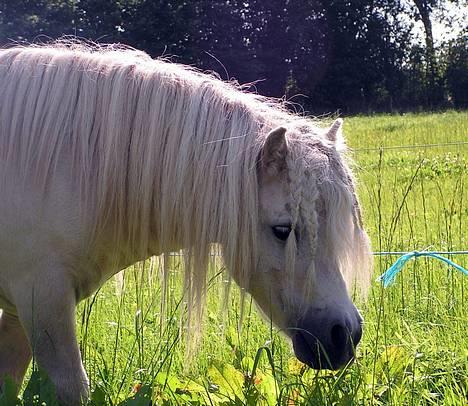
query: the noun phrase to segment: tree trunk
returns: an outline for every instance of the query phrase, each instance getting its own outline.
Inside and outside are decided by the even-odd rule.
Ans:
[[[427,93],[429,105],[432,107],[435,102],[436,72],[436,63],[432,25],[430,18],[431,8],[430,1],[424,0],[413,0],[418,10],[419,14],[424,26],[426,47],[426,69],[428,77],[428,82],[429,88]]]

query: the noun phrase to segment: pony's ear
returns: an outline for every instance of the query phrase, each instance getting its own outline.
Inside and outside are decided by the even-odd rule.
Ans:
[[[267,136],[262,150],[260,156],[260,167],[265,173],[271,176],[275,176],[286,170],[286,158],[288,151],[288,147],[286,137],[286,129],[283,127],[277,127],[270,132]]]
[[[342,130],[343,124],[343,120],[339,118],[335,120],[326,134],[327,138],[334,143],[337,142],[338,139],[343,137]]]
[[[344,141],[343,130],[343,119],[339,118],[340,119],[336,119],[326,133],[326,136],[328,140],[332,142],[335,146],[336,150],[341,151],[346,149],[345,140]]]

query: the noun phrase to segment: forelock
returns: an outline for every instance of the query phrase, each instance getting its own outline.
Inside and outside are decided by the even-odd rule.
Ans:
[[[313,156],[313,152],[306,145],[298,143],[292,143],[290,146],[290,152],[287,159],[288,175],[291,202],[290,207],[292,218],[292,231],[288,239],[286,249],[286,255],[287,267],[292,273],[289,288],[293,290],[297,248],[296,234],[295,230],[300,220],[302,225],[307,231],[309,248],[311,255],[311,261],[306,272],[306,276],[302,294],[307,298],[315,280],[314,258],[316,253],[317,245],[318,216],[316,203],[319,197],[319,189],[317,185],[317,178],[316,174],[318,170],[323,164],[317,157]],[[305,311],[305,308],[299,311]]]
[[[297,127],[289,143],[290,149],[287,163],[288,167],[288,175],[291,193],[291,207],[293,222],[303,220],[303,226],[308,230],[311,253],[315,256],[318,238],[325,238],[324,245],[327,251],[326,256],[336,262],[349,288],[357,282],[363,293],[367,289],[371,266],[369,241],[362,225],[360,204],[357,197],[354,179],[348,164],[348,157],[325,140],[320,134],[314,133],[307,137],[307,128],[298,133]],[[318,236],[319,216],[325,220],[324,226],[325,234]],[[308,283],[313,285],[314,272],[312,260],[311,268],[307,272],[312,276]],[[318,212],[320,202],[324,205],[324,215]],[[289,255],[293,256],[292,251],[293,245],[291,241]]]

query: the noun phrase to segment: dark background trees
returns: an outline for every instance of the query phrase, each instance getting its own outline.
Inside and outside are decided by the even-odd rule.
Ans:
[[[119,42],[144,50],[153,56],[165,55],[178,62],[191,64],[205,70],[216,71],[222,79],[235,79],[242,83],[253,83],[259,93],[270,96],[291,98],[314,114],[339,110],[345,113],[443,108],[447,107],[466,108],[468,91],[467,30],[449,41],[435,43],[431,17],[444,18],[449,2],[458,7],[467,7],[466,2],[454,0],[272,0],[268,1],[256,0],[169,0],[0,0],[0,46],[16,42],[42,42],[68,35],[105,43]],[[423,22],[422,42],[416,41],[413,27],[419,21]]]

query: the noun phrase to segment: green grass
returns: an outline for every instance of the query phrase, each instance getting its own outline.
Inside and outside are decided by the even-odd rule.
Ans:
[[[96,295],[80,305],[78,312],[81,349],[93,390],[93,404],[149,405],[150,397],[155,404],[230,405],[371,405],[466,405],[468,393],[468,353],[467,278],[460,273],[433,259],[420,258],[407,264],[394,285],[386,289],[374,282],[367,301],[358,304],[365,318],[365,330],[355,363],[338,372],[310,370],[296,360],[289,345],[270,324],[259,317],[252,302],[247,300],[245,322],[241,333],[237,327],[239,309],[237,291],[233,292],[226,319],[219,317],[219,303],[225,283],[220,275],[210,282],[205,332],[199,353],[189,366],[184,360],[184,349],[179,340],[180,266],[176,258],[171,258],[167,307],[161,324],[161,293],[157,260],[151,269],[126,271],[123,287],[118,288],[116,280],[109,281]],[[466,233],[468,214],[466,177],[468,144],[392,149],[387,147],[448,143],[468,140],[468,113],[449,112],[441,114],[413,114],[398,116],[355,117],[345,120],[345,132],[353,154],[366,223],[375,251],[409,251],[417,249],[448,250],[466,250],[468,246]],[[397,257],[377,257],[375,263],[375,277],[385,271]],[[44,377],[35,372],[25,396],[34,391]],[[40,400],[53,405],[52,394],[42,389]],[[453,256],[452,260],[467,268],[468,256]],[[212,269],[215,275],[220,265],[215,264]]]

